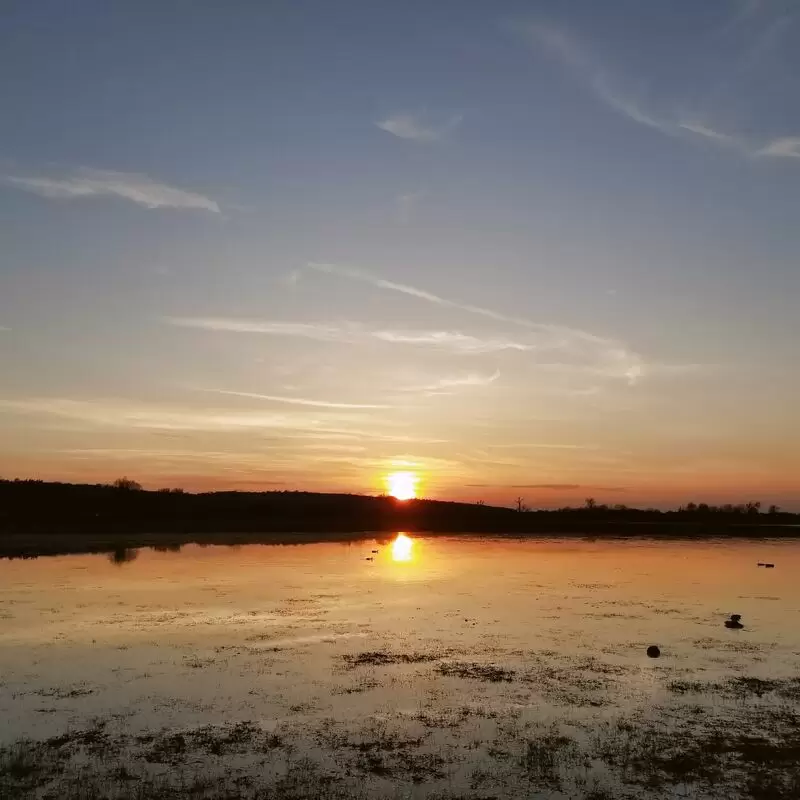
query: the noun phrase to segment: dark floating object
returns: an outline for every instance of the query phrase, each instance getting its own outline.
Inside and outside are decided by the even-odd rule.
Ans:
[[[660,657],[661,652],[659,647],[655,645],[652,645],[647,648],[647,653],[648,657],[652,658],[656,658]]]
[[[742,629],[744,626],[740,623],[741,615],[737,614],[732,614],[730,619],[726,620],[724,624],[726,628],[735,629]]]
[[[374,561],[374,558],[372,557],[366,557],[365,560],[368,561]]]
[[[772,563],[766,563],[763,565],[767,568],[774,568],[776,564]]]
[[[765,562],[758,562],[757,565],[758,567],[762,567],[766,566]]]
[[[377,554],[379,551],[377,549],[370,551],[374,554]]]

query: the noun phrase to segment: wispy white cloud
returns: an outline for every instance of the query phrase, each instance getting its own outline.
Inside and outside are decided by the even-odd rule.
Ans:
[[[520,442],[516,443],[505,443],[488,445],[489,448],[512,449],[542,449],[565,450],[595,450],[599,448],[595,445],[577,444],[526,442]]]
[[[387,409],[393,407],[385,404],[368,404],[339,402],[293,397],[278,396],[247,392],[224,390],[212,390],[215,394],[261,400],[270,402],[319,408],[342,409]]]
[[[530,21],[516,26],[517,31],[535,48],[543,51],[569,69],[580,79],[586,82],[595,96],[602,102],[616,112],[641,125],[656,129],[668,135],[677,135],[676,127],[658,118],[643,108],[641,104],[620,89],[605,68],[583,43],[566,31],[552,25],[541,22]]]
[[[346,337],[348,331],[340,326],[315,323],[300,323],[277,321],[244,320],[220,317],[168,317],[165,321],[173,326],[200,329],[221,332],[250,333],[305,338],[322,341],[340,341]]]
[[[597,73],[592,80],[591,84],[596,96],[613,110],[632,121],[641,125],[658,130],[666,135],[673,136],[677,134],[674,125],[659,118],[644,109],[642,105],[632,97],[621,92],[619,88],[614,85],[608,75],[601,73]]]
[[[730,135],[713,129],[707,126],[697,122],[681,122],[678,126],[682,129],[714,141],[721,143],[734,144],[738,146],[740,143],[738,139]]]
[[[408,113],[399,113],[374,123],[377,127],[399,138],[422,142],[431,142],[440,141],[454,131],[461,123],[464,115],[455,115],[445,118],[436,119],[428,115],[424,115]]]
[[[648,108],[642,101],[620,87],[620,83],[586,45],[566,31],[546,23],[530,21],[514,27],[531,45],[558,61],[586,85],[597,99],[609,108],[633,122],[674,138],[699,137],[708,143],[727,148],[746,156],[800,157],[800,137],[786,137],[773,140],[764,145],[756,144],[740,136],[699,121],[696,114],[682,117]],[[752,60],[756,51],[760,53],[773,45],[777,37],[794,20],[789,14],[771,21],[767,29],[757,39],[748,58]],[[766,6],[762,1],[743,2],[731,21],[731,26],[738,26],[760,12]]]
[[[359,445],[336,443],[310,443],[302,445],[303,449],[310,450],[328,452],[353,453],[361,453],[367,450],[366,446]]]
[[[468,354],[479,354],[500,352],[506,350],[526,351],[535,349],[535,345],[498,337],[479,337],[455,331],[388,331],[380,330],[372,332],[373,337],[382,341],[398,344],[421,345],[426,345]]]
[[[5,176],[1,179],[5,183],[50,199],[67,200],[106,196],[123,198],[149,209],[167,208],[204,210],[215,213],[221,213],[218,203],[204,195],[167,185],[142,174],[84,168],[59,177]]]
[[[79,400],[67,398],[43,398],[0,401],[0,409],[29,414],[45,414],[95,425],[112,427],[188,431],[231,431],[239,429],[292,429],[314,427],[289,416],[250,411],[235,412],[228,409],[203,410],[147,405],[134,405],[126,402],[103,400]]]
[[[264,467],[264,452],[247,452],[198,450],[130,448],[67,448],[54,452],[78,459],[97,459],[133,462],[144,460],[153,461],[163,464],[178,462],[229,464],[241,466]],[[270,454],[270,461],[274,463],[274,455]]]
[[[631,386],[647,375],[665,371],[656,364],[650,366],[640,355],[618,340],[563,326],[541,323],[450,299],[417,287],[384,279],[360,269],[332,264],[310,263],[309,267],[316,271],[362,282],[380,289],[396,292],[438,306],[454,309],[524,329],[525,333],[511,336],[496,334],[475,335],[458,330],[423,330],[377,329],[354,322],[324,323],[242,319],[219,317],[168,317],[165,321],[171,325],[210,331],[306,338],[314,341],[362,345],[379,342],[397,345],[424,347],[464,355],[481,355],[508,352],[526,353],[536,366],[562,370],[574,370],[607,378],[625,379]],[[456,385],[476,385],[487,380],[487,376],[470,375],[452,384],[426,387],[426,391],[444,391]],[[300,402],[303,398],[282,398],[274,402]]]
[[[445,439],[411,435],[386,433],[385,429],[387,420],[383,417],[379,422],[380,430],[369,430],[349,428],[316,427],[291,433],[280,433],[281,438],[289,438],[336,441],[369,441],[410,444],[446,444],[450,442]]]
[[[760,156],[777,157],[800,158],[800,137],[784,137],[772,141],[756,152],[756,155]]]
[[[399,330],[373,329],[354,322],[338,324],[318,323],[294,323],[279,321],[246,320],[215,317],[171,317],[164,320],[174,326],[217,332],[295,337],[325,342],[361,345],[378,342],[396,345],[424,347],[466,356],[516,352],[533,354],[540,366],[587,370],[609,377],[625,378],[631,385],[635,383],[649,371],[641,357],[618,342],[581,331],[555,326],[538,325],[522,321],[530,330],[525,336],[474,335],[455,330]]]
[[[307,266],[313,270],[359,281],[387,290],[402,293],[433,304],[460,310],[492,319],[501,322],[533,328],[545,327],[521,318],[507,315],[479,306],[458,302],[410,285],[399,283],[385,279],[366,271],[349,266],[326,263],[309,262]]]
[[[221,332],[248,333],[306,338],[320,341],[362,344],[376,341],[401,345],[427,346],[464,354],[479,354],[514,350],[523,351],[535,349],[535,344],[499,337],[478,337],[455,331],[423,331],[371,329],[354,322],[339,325],[308,323],[296,323],[218,318],[178,318],[166,319],[170,325]]]
[[[445,393],[449,390],[464,387],[481,387],[490,385],[500,378],[500,371],[496,370],[495,372],[490,374],[470,373],[443,377],[428,384],[409,387],[407,391],[431,393]]]
[[[410,285],[387,280],[365,271],[348,266],[312,262],[307,265],[314,270],[366,283],[375,287],[404,294],[438,306],[454,309],[500,322],[524,328],[531,332],[527,340],[491,339],[476,340],[463,334],[454,334],[462,339],[462,349],[477,352],[495,352],[505,350],[536,351],[542,356],[547,353],[569,355],[571,359],[591,364],[601,373],[625,377],[632,383],[644,374],[645,366],[640,356],[618,341],[569,327],[536,322],[472,304],[459,302]],[[478,342],[484,342],[483,349]]]
[[[107,428],[121,431],[146,430],[162,434],[198,432],[261,433],[260,441],[294,439],[309,441],[382,442],[400,444],[446,444],[448,439],[414,435],[392,430],[393,426],[384,413],[374,418],[367,408],[354,419],[353,409],[306,410],[297,409],[283,413],[267,413],[253,409],[237,410],[225,407],[210,408],[193,406],[163,405],[105,398],[81,399],[58,397],[29,397],[0,400],[0,412],[35,417],[51,417],[90,428]],[[354,421],[358,427],[350,427]]]

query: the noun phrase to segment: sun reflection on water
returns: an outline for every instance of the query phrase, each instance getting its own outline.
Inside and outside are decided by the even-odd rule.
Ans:
[[[400,532],[392,543],[391,548],[391,554],[393,562],[408,562],[412,560],[413,554],[413,547],[414,543],[412,539],[404,533]]]

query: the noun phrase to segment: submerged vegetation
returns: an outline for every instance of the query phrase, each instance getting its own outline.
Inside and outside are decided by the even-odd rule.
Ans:
[[[511,540],[492,542],[513,569],[485,570],[482,547],[449,539],[436,542],[453,555],[432,578],[389,562],[383,577],[361,559],[375,547],[371,538],[349,548],[323,546],[251,552],[195,550],[195,561],[141,556],[125,576],[101,559],[61,559],[63,565],[2,563],[12,582],[0,596],[7,613],[0,705],[10,724],[0,735],[0,797],[23,800],[202,800],[244,798],[250,800],[488,800],[492,798],[556,800],[795,800],[800,794],[800,687],[797,638],[781,627],[796,598],[740,594],[747,579],[738,572],[702,600],[686,597],[670,573],[655,581],[652,566],[674,549],[672,543],[635,543],[651,557],[636,572],[615,555],[601,563],[574,554],[629,551],[631,543],[555,542],[549,551]],[[748,555],[751,580],[784,592],[795,543],[770,543],[783,569],[770,573],[757,570],[753,542],[735,542],[727,548]],[[723,627],[732,594],[748,625],[740,631]],[[661,642],[661,658],[646,657],[651,641]],[[473,554],[463,573],[455,569],[463,552]],[[145,591],[135,572],[150,566]],[[124,564],[125,546],[108,557]]]
[[[131,734],[107,719],[39,741],[22,739],[0,749],[0,796],[11,798],[44,797],[133,800],[177,798],[389,798],[413,795],[441,800],[540,797],[567,799],[695,797],[752,800],[790,800],[800,793],[800,717],[794,704],[765,701],[758,680],[742,678],[735,685],[747,703],[725,704],[726,686],[697,683],[691,688],[711,700],[706,706],[666,705],[648,713],[638,710],[588,722],[575,719],[549,722],[523,721],[516,709],[494,710],[469,705],[406,717],[401,712],[379,715],[361,723],[347,723],[330,718],[287,721],[276,727],[251,721]],[[769,691],[797,700],[795,692],[782,693],[785,682],[773,680]]]

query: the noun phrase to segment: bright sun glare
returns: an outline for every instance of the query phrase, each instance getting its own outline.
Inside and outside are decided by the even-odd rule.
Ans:
[[[399,533],[392,543],[392,557],[393,561],[400,562],[410,561],[412,557],[413,544],[413,540],[404,533]]]
[[[399,500],[407,500],[416,498],[416,489],[419,478],[415,473],[404,471],[392,473],[387,477],[387,481],[390,495]]]

